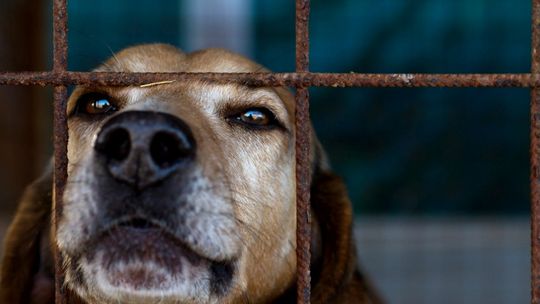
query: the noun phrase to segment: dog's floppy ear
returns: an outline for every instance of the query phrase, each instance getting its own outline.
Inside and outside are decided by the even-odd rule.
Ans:
[[[314,143],[312,156],[313,162],[311,193],[311,206],[313,214],[313,246],[312,272],[313,276],[312,283],[312,303],[380,303],[379,298],[359,271],[356,262],[356,251],[352,234],[353,218],[352,206],[344,183],[340,177],[332,173],[324,151],[317,139],[313,136]]]
[[[52,182],[52,166],[49,166],[43,176],[36,181],[27,188],[20,202],[15,216],[4,240],[4,253],[2,264],[0,282],[0,297],[1,303],[28,303],[43,304],[54,303],[54,277],[52,257],[49,241]]]

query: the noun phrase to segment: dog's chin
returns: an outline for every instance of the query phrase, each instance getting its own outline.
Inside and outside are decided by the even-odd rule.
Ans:
[[[207,302],[211,299],[218,299],[226,293],[233,278],[233,263],[215,262],[195,253],[172,236],[157,228],[142,229],[129,227],[115,227],[100,237],[89,252],[82,256],[79,263],[84,285],[93,287],[84,291],[81,295],[94,301],[108,303],[151,303],[155,302],[164,303],[196,303]]]

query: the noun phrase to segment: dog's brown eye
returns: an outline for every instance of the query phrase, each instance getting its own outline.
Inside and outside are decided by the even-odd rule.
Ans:
[[[81,113],[93,115],[104,114],[116,111],[116,107],[113,103],[111,97],[104,94],[96,93],[90,93],[84,95],[80,97],[78,101],[75,109],[75,113]]]
[[[272,125],[276,121],[273,113],[266,109],[248,109],[241,113],[235,117],[238,122],[251,126],[259,127]]]

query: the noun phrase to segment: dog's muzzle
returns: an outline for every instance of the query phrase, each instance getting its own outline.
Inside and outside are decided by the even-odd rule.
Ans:
[[[72,212],[71,222],[66,222],[60,231],[63,253],[72,260],[73,272],[69,275],[84,278],[71,284],[97,284],[103,297],[110,297],[114,294],[128,290],[127,294],[141,296],[170,294],[183,299],[189,296],[186,290],[196,290],[192,287],[205,285],[206,291],[216,294],[224,293],[230,287],[241,248],[231,206],[221,184],[205,176],[197,159],[196,141],[189,126],[178,117],[166,113],[147,111],[125,111],[117,114],[104,123],[95,140],[93,153],[88,156],[88,165],[79,167],[71,177],[85,182],[71,184],[67,192],[67,212]],[[79,238],[64,237],[74,229],[79,229]]]

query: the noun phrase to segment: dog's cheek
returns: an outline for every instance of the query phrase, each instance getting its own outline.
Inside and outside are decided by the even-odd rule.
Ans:
[[[203,175],[202,170],[195,170],[193,180],[186,191],[186,193],[178,198],[178,214],[177,218],[180,220],[179,231],[190,244],[199,250],[204,251],[214,259],[223,260],[231,259],[237,257],[240,251],[240,246],[241,242],[237,234],[238,227],[233,209],[227,195],[222,195],[227,192],[220,184],[212,182]]]
[[[259,299],[265,301],[282,292],[289,286],[294,276],[296,265],[294,244],[296,240],[295,227],[296,222],[294,153],[276,144],[274,148],[249,153],[248,151],[238,153],[237,166],[241,170],[240,174],[232,177],[234,186],[233,195],[238,207],[237,213],[240,221],[245,249],[245,256],[240,266],[239,274],[241,282],[245,282],[250,299]]]
[[[93,143],[100,128],[100,124],[95,124],[77,121],[69,121],[69,126],[68,158],[69,162],[68,169],[69,175],[72,175],[72,171],[77,170],[85,160],[90,158],[93,152]]]
[[[88,240],[92,232],[95,228],[96,223],[95,219],[99,217],[99,212],[97,204],[96,191],[91,187],[96,185],[95,176],[93,172],[91,164],[84,163],[74,169],[68,179],[63,198],[63,213],[59,225],[56,238],[59,247],[61,251],[67,254],[75,254],[81,249],[81,245]]]
[[[275,241],[281,238],[289,226],[290,219],[295,217],[295,209],[290,207],[294,202],[295,193],[294,186],[294,153],[286,143],[286,139],[278,132],[259,136],[254,136],[245,142],[240,149],[233,147],[234,151],[227,155],[233,155],[230,172],[235,173],[228,177],[232,182],[234,200],[237,204],[237,213],[240,219],[256,231],[266,234],[257,236],[276,246]]]

